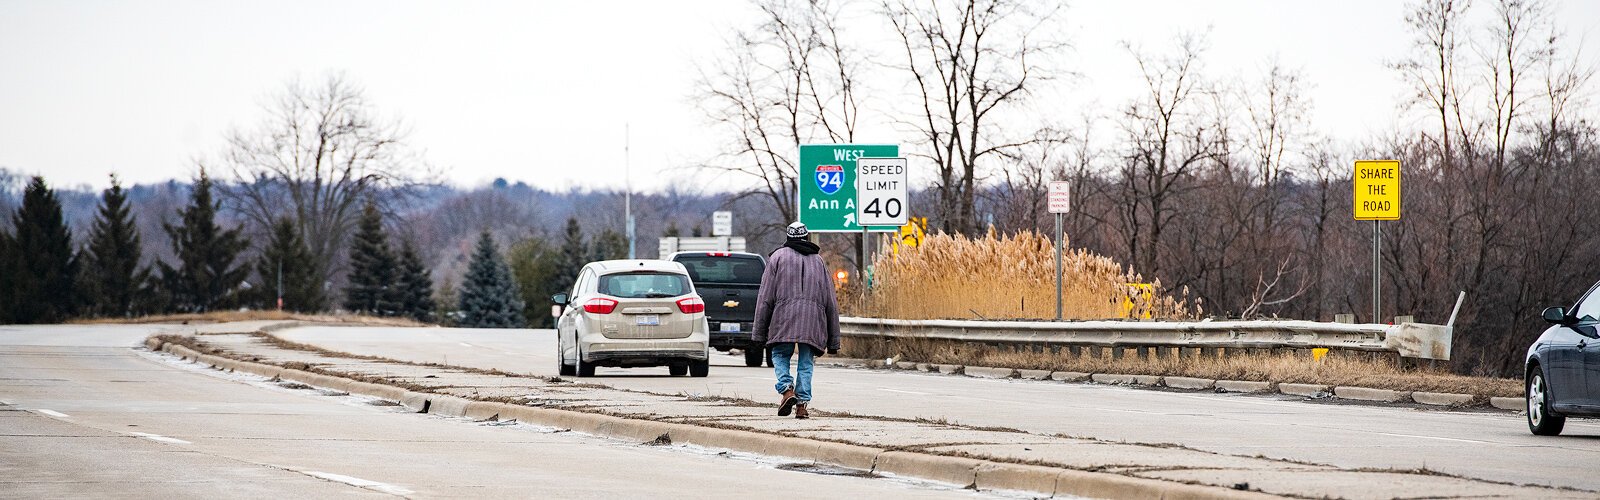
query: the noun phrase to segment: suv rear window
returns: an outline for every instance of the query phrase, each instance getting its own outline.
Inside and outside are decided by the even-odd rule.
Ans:
[[[688,278],[680,274],[648,272],[624,273],[603,275],[598,278],[597,289],[599,293],[622,298],[659,298],[674,297],[689,294],[691,289]]]
[[[760,284],[765,265],[758,257],[748,256],[680,256],[675,260],[687,268],[690,276],[696,283]]]

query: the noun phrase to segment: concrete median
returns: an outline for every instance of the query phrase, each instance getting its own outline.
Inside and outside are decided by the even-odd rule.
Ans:
[[[729,429],[725,420],[683,421],[678,417],[633,413],[631,417],[618,417],[583,408],[566,409],[522,405],[477,399],[490,397],[476,392],[457,391],[461,396],[413,391],[380,383],[365,382],[339,376],[288,369],[275,365],[207,355],[205,359],[236,366],[238,371],[258,374],[279,373],[282,379],[325,388],[341,388],[353,394],[394,400],[416,411],[481,420],[494,417],[636,443],[652,443],[665,434],[671,442],[769,456],[776,456],[905,477],[936,481],[983,490],[1014,490],[1046,495],[1069,495],[1102,498],[1258,498],[1264,495],[1228,489],[1227,484],[1208,486],[1108,472],[1091,471],[995,452],[942,451],[905,445],[909,440],[854,440],[854,444],[808,437],[818,435],[810,425],[795,429],[786,422],[778,427]],[[861,420],[865,426],[883,426],[881,431],[864,431],[870,434],[900,436],[902,432],[940,432],[948,426],[885,421]],[[1161,377],[1126,375],[1131,383],[1159,385]],[[169,344],[161,348],[191,356],[199,354],[183,346]],[[438,388],[418,388],[446,392],[461,386],[441,381]],[[610,401],[632,408],[635,395]],[[415,375],[415,365],[390,372]],[[1070,373],[1049,373],[1050,378],[1077,376]],[[373,380],[365,367],[357,378]],[[968,442],[959,438],[928,442]],[[304,360],[302,353],[287,359]],[[1020,372],[1008,371],[1008,377]]]

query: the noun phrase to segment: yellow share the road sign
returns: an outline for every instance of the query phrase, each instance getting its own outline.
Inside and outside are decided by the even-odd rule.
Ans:
[[[1399,220],[1401,216],[1401,205],[1400,164],[1399,160],[1359,160],[1354,163],[1353,184],[1354,195],[1353,202],[1354,220]]]

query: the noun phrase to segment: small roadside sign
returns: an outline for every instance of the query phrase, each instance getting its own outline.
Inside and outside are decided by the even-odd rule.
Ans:
[[[1070,212],[1070,183],[1065,181],[1053,181],[1049,183],[1048,196],[1048,212],[1054,214],[1064,214]]]
[[[732,236],[732,211],[715,211],[712,218],[713,220],[712,236]]]
[[[1353,211],[1355,220],[1399,220],[1401,216],[1401,205],[1400,162],[1396,160],[1359,160],[1354,163],[1353,182]]]
[[[859,158],[857,162],[856,206],[858,207],[857,223],[864,226],[905,226],[908,221],[907,158]]]
[[[863,158],[896,158],[900,156],[898,145],[850,144],[806,144],[799,147],[799,169],[797,205],[798,218],[813,232],[859,232],[863,229],[857,222],[858,215],[856,185],[857,161]],[[868,226],[869,231],[897,231],[898,225],[885,226]]]

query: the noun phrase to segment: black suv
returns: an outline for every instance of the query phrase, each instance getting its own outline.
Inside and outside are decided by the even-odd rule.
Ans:
[[[705,304],[705,314],[709,325],[711,347],[725,353],[737,348],[744,351],[746,366],[760,367],[766,359],[764,346],[752,345],[751,337],[759,290],[766,263],[761,255],[742,252],[678,252],[670,255],[666,259],[683,265],[687,270],[696,290]]]

